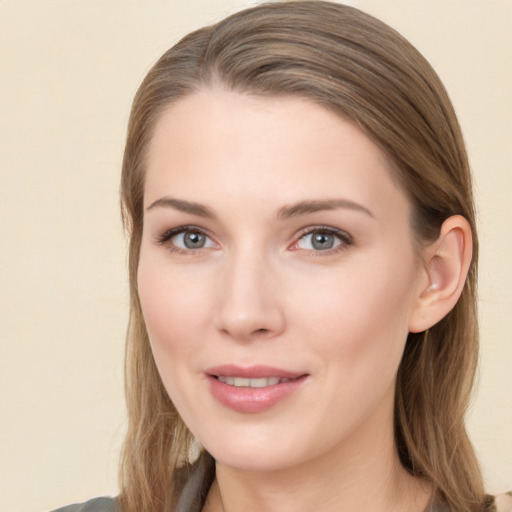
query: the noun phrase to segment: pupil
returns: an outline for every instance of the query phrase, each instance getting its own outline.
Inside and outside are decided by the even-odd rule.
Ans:
[[[189,232],[185,234],[184,239],[184,243],[187,248],[200,248],[204,246],[205,241],[205,237],[203,234],[195,232]]]
[[[324,233],[318,233],[313,235],[312,244],[315,249],[324,250],[332,248],[334,245],[334,239],[333,235],[328,234]]]

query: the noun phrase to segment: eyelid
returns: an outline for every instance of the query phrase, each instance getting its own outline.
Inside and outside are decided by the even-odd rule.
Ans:
[[[332,254],[344,250],[349,246],[353,244],[353,237],[347,232],[339,228],[323,225],[308,226],[300,230],[295,236],[294,241],[288,248],[290,250],[299,250],[308,251],[308,249],[303,249],[297,246],[300,240],[306,236],[316,232],[320,232],[332,235],[336,237],[340,240],[340,244],[332,248],[323,250],[309,250],[310,253],[320,256]],[[193,225],[185,225],[169,229],[165,231],[160,235],[155,238],[154,243],[158,245],[164,245],[172,239],[176,235],[187,232],[197,232],[203,234],[218,246],[218,244],[206,229]],[[206,249],[211,249],[211,247],[205,247],[193,249],[184,249],[169,243],[169,251],[190,255],[200,252]]]
[[[304,228],[297,233],[295,240],[289,248],[292,250],[308,250],[296,247],[300,240],[306,236],[317,232],[321,232],[335,236],[339,239],[341,243],[331,249],[319,250],[310,250],[308,251],[318,256],[331,254],[345,249],[354,243],[353,238],[349,233],[341,229],[330,226],[320,225],[315,225]]]
[[[166,230],[155,238],[154,243],[158,245],[166,245],[174,236],[188,232],[196,232],[202,234],[209,239],[216,245],[218,245],[217,243],[207,230],[194,225],[186,225],[184,226],[180,226]],[[168,249],[173,252],[189,255],[191,255],[206,249],[211,249],[211,247],[205,247],[190,249],[184,249],[169,243]]]

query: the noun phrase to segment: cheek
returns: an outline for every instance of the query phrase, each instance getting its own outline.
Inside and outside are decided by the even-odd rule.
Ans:
[[[352,268],[348,271],[333,271],[323,283],[316,283],[314,290],[298,309],[308,312],[307,318],[302,325],[302,329],[308,329],[312,338],[316,332],[316,348],[329,361],[347,376],[347,381],[356,374],[374,374],[372,378],[382,373],[384,378],[388,379],[394,375],[399,364],[408,332],[408,320],[413,306],[415,271],[413,259],[397,262],[395,257],[382,258],[382,253],[380,259],[373,259],[370,264]]]
[[[191,401],[190,397],[194,395],[196,386],[194,380],[198,373],[197,363],[197,355],[201,350],[201,337],[193,334],[200,332],[207,316],[208,294],[204,287],[195,286],[196,280],[190,275],[186,276],[186,272],[171,272],[168,267],[150,256],[146,258],[141,254],[138,272],[138,287],[140,302],[153,356],[164,386],[177,409],[186,417],[189,410]]]
[[[197,332],[199,325],[205,322],[209,301],[207,288],[204,284],[197,286],[198,279],[184,272],[172,272],[153,257],[141,255],[138,272],[138,290],[143,314],[151,345],[158,366],[162,358],[170,353],[174,356],[165,364],[172,364],[180,355],[195,351],[195,346],[191,333]]]
[[[395,380],[408,333],[408,316],[411,305],[411,284],[414,274],[406,264],[396,276],[397,267],[389,262],[379,266],[373,265],[372,270],[344,272],[315,288],[316,292],[309,296],[309,300],[303,300],[295,315],[301,322],[298,329],[307,335],[323,393],[316,395],[310,405],[311,411],[317,411],[318,420],[317,424],[326,425],[325,440],[334,439],[342,432],[347,435],[373,414],[383,410],[379,404],[390,414]],[[299,309],[303,311],[302,317],[298,313]]]

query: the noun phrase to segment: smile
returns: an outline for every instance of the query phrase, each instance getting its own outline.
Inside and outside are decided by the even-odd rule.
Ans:
[[[287,400],[301,389],[310,376],[306,373],[293,371],[261,365],[248,367],[236,365],[223,365],[208,369],[205,373],[212,397],[223,406],[240,413],[262,413]]]
[[[292,379],[274,377],[252,378],[237,377],[229,376],[224,376],[220,375],[216,378],[221,382],[231,386],[238,387],[261,388],[272,386],[282,383],[288,382]]]

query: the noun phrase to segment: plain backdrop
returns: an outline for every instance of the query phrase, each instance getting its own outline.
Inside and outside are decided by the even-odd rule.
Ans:
[[[119,217],[118,185],[125,129],[132,97],[147,70],[164,51],[186,33],[252,3],[229,0],[0,0],[0,505],[0,512],[42,511],[98,495],[117,493],[117,460],[125,426],[122,369],[128,303],[125,242]],[[509,330],[512,314],[512,129],[512,0],[355,0],[349,3],[383,19],[410,39],[434,65],[444,81],[456,107],[464,132],[475,176],[482,250],[480,291],[482,346],[481,379],[468,422],[490,492],[512,489],[512,338]]]

